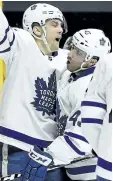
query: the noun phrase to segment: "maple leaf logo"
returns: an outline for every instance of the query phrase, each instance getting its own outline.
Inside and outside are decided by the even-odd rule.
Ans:
[[[38,76],[36,80],[35,79],[35,83],[36,91],[35,89],[36,95],[36,97],[34,97],[34,102],[31,102],[31,104],[35,107],[37,111],[41,111],[43,116],[44,115],[46,114],[50,116],[50,115],[54,115],[56,110],[56,87],[57,89],[56,84],[56,72],[54,71],[50,76],[49,78],[48,76],[48,87],[45,81],[44,81],[42,77],[41,80]]]
[[[35,10],[37,6],[38,5],[33,5],[32,7],[31,5],[31,10]]]
[[[104,46],[106,41],[105,41],[103,37],[101,40],[100,38],[100,45]]]
[[[57,128],[58,134],[59,136],[63,135],[66,127],[67,121],[68,116],[64,115],[60,117],[61,110],[60,107],[58,99],[56,101],[56,114]]]

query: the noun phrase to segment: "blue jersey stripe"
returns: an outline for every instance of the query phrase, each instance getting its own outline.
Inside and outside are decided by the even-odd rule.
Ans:
[[[82,136],[71,132],[65,132],[66,135],[80,140],[85,142],[87,143],[89,142],[85,139],[86,138]]]
[[[64,136],[64,138],[67,143],[77,154],[81,155],[85,155],[85,152],[81,152],[72,142],[69,138],[68,136]]]
[[[109,180],[99,176],[97,176],[97,180],[95,181],[111,181],[113,180]]]
[[[9,42],[10,44],[10,46],[12,46],[14,42],[15,38],[15,34],[13,32],[13,38],[11,42]]]
[[[95,172],[96,168],[96,165],[87,165],[89,166],[85,166],[73,168],[68,168],[66,169],[69,174],[72,175],[77,175],[82,174],[91,173]]]
[[[105,110],[106,110],[107,106],[107,105],[102,103],[90,101],[83,101],[81,104],[81,106],[87,106],[94,107],[101,108]]]
[[[98,157],[98,161],[97,165],[103,168],[104,169],[112,172],[112,163],[108,161],[105,160],[105,159]]]
[[[36,145],[40,147],[46,148],[47,147],[51,144],[51,141],[48,141],[34,138],[19,132],[6,128],[5,128],[1,126],[0,127],[0,134],[1,134],[8,137],[12,138],[16,140],[21,141],[28,144],[32,145]]]
[[[12,49],[10,47],[4,50],[0,51],[0,53],[5,53],[10,51]]]
[[[13,38],[11,42],[9,42],[9,44],[10,46],[4,50],[0,51],[0,53],[5,53],[10,51],[11,50],[11,46],[12,46],[15,40],[15,34],[13,32]],[[1,44],[6,40],[7,36],[4,37],[4,38],[0,43]]]
[[[95,67],[90,67],[92,68],[89,68],[81,73],[81,74],[75,77],[73,81],[75,81],[79,79],[80,78],[84,77],[85,76],[89,76],[87,75],[93,74],[93,73],[95,69]]]
[[[5,35],[1,41],[0,40],[0,45],[4,43],[7,38],[7,34],[10,29],[9,25],[8,27],[5,31]]]
[[[101,124],[102,125],[103,124],[103,120],[99,119],[91,118],[82,118],[81,121],[83,123],[88,123],[97,124]]]

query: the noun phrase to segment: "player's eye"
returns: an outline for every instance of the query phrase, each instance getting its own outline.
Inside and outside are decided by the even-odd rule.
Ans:
[[[56,21],[52,21],[52,26],[57,27],[58,26],[58,22]]]
[[[75,47],[72,43],[71,48],[72,51],[73,49],[74,51]]]
[[[83,56],[83,51],[82,51],[78,49],[77,48],[76,53],[77,55],[82,56]]]
[[[57,27],[57,26],[61,26],[63,28],[64,25],[62,21],[61,23],[61,20],[57,19],[53,19],[52,22],[52,26]]]
[[[76,47],[75,46],[76,51],[76,55],[79,56],[84,57],[85,59],[86,55],[86,52],[85,52],[82,50]]]

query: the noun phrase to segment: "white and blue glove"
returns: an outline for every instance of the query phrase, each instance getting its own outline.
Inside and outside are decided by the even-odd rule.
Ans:
[[[52,160],[52,156],[48,153],[41,151],[36,145],[33,150],[27,155],[28,157],[27,159],[28,161],[21,173],[22,177],[21,175],[21,181],[44,181],[47,173],[47,169],[52,162],[53,162]]]

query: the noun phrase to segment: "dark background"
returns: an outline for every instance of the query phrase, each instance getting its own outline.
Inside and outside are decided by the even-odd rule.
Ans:
[[[112,1],[47,1],[45,2],[53,5],[54,5],[60,9],[63,13],[67,21],[68,27],[68,33],[64,35],[61,41],[60,47],[62,47],[65,41],[69,36],[74,34],[77,31],[81,29],[88,28],[95,28],[102,29],[109,38],[111,42],[112,40]],[[39,2],[43,2],[45,1],[34,1],[36,2],[30,1],[5,1],[4,4],[4,12],[10,24],[10,26],[13,26],[22,27],[22,18],[24,11],[31,5]]]

